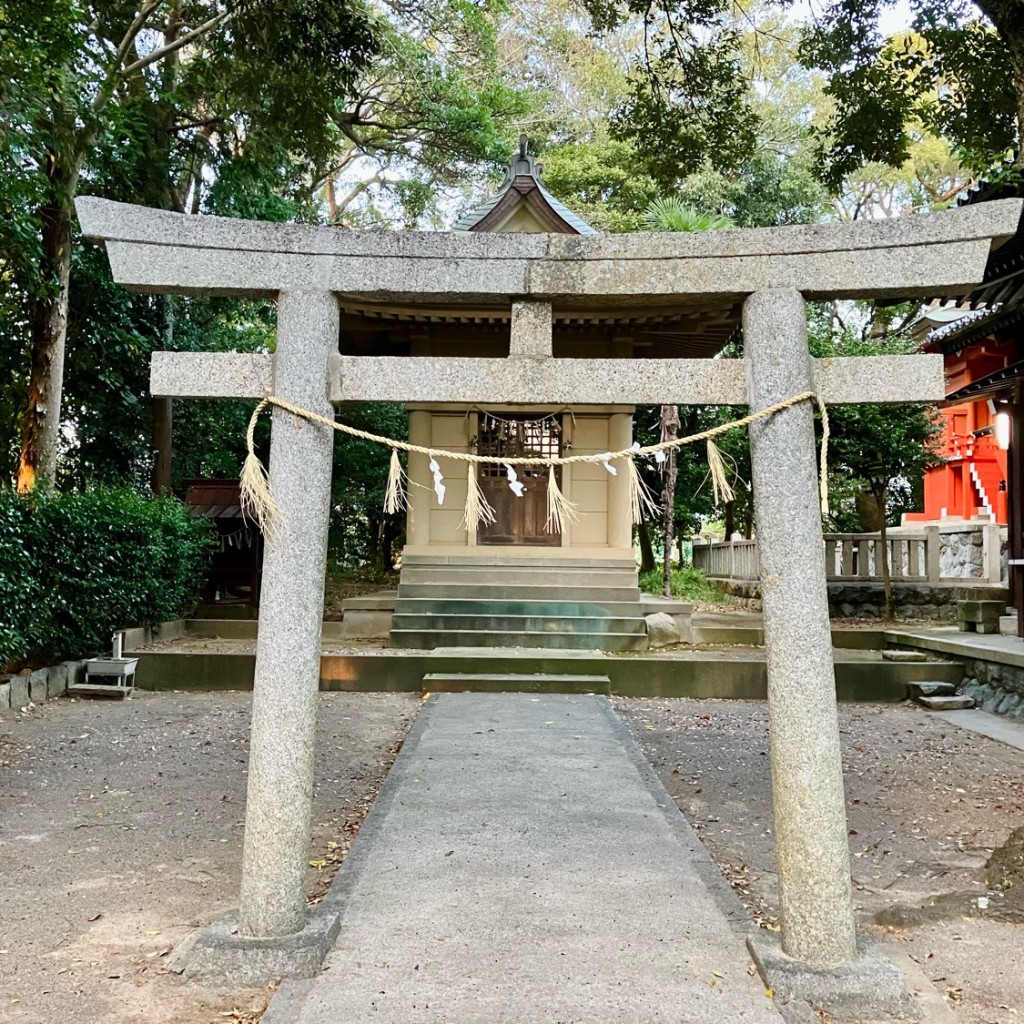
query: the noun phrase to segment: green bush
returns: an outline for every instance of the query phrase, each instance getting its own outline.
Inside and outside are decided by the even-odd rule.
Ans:
[[[27,504],[19,500],[10,491],[0,491],[0,667],[25,657],[30,647],[29,634],[40,592],[39,579],[27,540],[30,530],[30,518]]]
[[[146,498],[130,490],[100,489],[84,493],[34,495],[23,500],[7,491],[0,494],[0,527],[5,527],[0,547],[0,662],[28,659],[43,661],[96,654],[109,648],[111,634],[118,629],[180,617],[197,595],[204,579],[215,536],[209,522],[193,518],[178,500]]]
[[[674,568],[671,577],[671,596],[694,602],[707,603],[722,603],[727,601],[727,597],[720,587],[708,580],[704,571],[688,566]],[[663,573],[660,568],[639,576],[639,588],[644,592],[659,595],[663,594]]]

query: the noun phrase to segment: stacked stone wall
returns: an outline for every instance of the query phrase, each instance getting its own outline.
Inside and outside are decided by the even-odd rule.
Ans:
[[[0,712],[10,709],[17,712],[42,703],[51,698],[64,694],[69,686],[84,681],[85,661],[67,661],[60,664],[14,675],[0,675]]]
[[[1007,588],[941,584],[923,584],[893,584],[895,620],[911,622],[955,622],[956,602],[969,599],[1009,600]],[[834,582],[828,584],[829,610],[831,618],[880,619],[884,613],[884,592],[881,584],[867,583],[846,584]],[[761,610],[760,585],[756,581],[714,580],[736,602],[752,610]]]
[[[1024,668],[980,660],[965,660],[965,677],[961,687],[962,692],[974,698],[981,710],[1018,719],[1024,718]]]

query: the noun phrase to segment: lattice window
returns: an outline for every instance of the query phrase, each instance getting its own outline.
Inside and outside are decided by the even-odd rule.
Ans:
[[[486,413],[480,413],[477,446],[477,454],[502,458],[529,457],[549,458],[560,456],[562,447],[562,428],[560,414],[555,414],[539,419],[523,416],[499,417]],[[505,477],[506,469],[498,464],[478,464],[477,470],[480,477]],[[547,470],[545,466],[531,467],[516,467],[520,480],[529,477],[546,477]]]

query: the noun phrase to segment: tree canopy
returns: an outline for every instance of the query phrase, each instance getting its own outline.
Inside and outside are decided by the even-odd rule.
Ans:
[[[112,285],[104,253],[79,239],[71,203],[79,191],[177,211],[366,228],[444,228],[460,207],[492,189],[521,129],[529,133],[550,190],[602,231],[705,229],[724,217],[739,227],[905,215],[946,206],[977,180],[1019,174],[1024,103],[1024,0],[917,0],[901,32],[884,31],[888,0],[826,0],[812,21],[796,0],[542,0],[512,6],[501,0],[58,0],[7,0],[0,13],[0,458],[25,489],[52,478],[60,488],[147,482],[153,458],[147,359],[155,348],[273,351],[273,306],[253,300],[173,298],[132,294]],[[174,488],[193,475],[237,473],[248,403],[176,403]],[[337,498],[338,557],[373,559],[398,530],[372,510],[381,473],[372,453],[354,449],[336,454],[355,486]],[[689,458],[681,458],[676,528],[716,513]],[[821,312],[820,337],[835,345],[852,345],[857,325],[883,316],[837,304]],[[346,409],[353,421],[399,427],[401,409]],[[745,440],[729,435],[721,445],[746,480]],[[748,496],[741,486],[726,520],[739,529],[749,517]],[[683,411],[684,433],[732,411]],[[361,522],[375,540],[357,541]]]

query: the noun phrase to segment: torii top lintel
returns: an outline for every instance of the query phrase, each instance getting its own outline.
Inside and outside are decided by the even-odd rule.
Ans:
[[[635,296],[646,301],[736,299],[768,288],[795,288],[808,298],[906,298],[955,293],[981,281],[990,249],[1016,233],[1024,201],[1009,199],[904,219],[695,233],[653,233],[610,235],[487,234],[393,231],[367,232],[179,214],[82,196],[75,203],[84,236],[106,243],[115,281],[143,291],[268,296],[284,290],[316,289],[402,301],[469,303],[518,297],[546,300],[583,299],[598,304]]]

